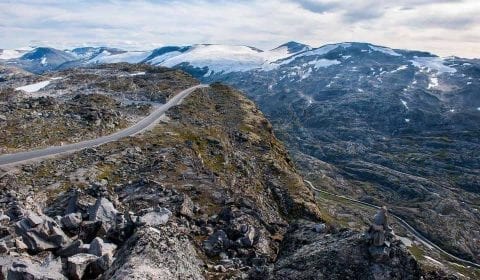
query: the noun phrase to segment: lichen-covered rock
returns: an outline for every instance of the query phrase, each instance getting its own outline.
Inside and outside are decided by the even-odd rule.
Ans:
[[[318,233],[311,230],[313,223],[304,221],[300,221],[293,224],[285,237],[282,249],[273,271],[269,278],[274,279],[359,279],[378,280],[403,279],[420,279],[421,273],[420,266],[400,242],[394,242],[389,249],[389,255],[381,262],[377,262],[369,256],[369,245],[363,234],[349,230],[331,234]]]
[[[152,227],[163,225],[167,223],[172,214],[168,209],[162,207],[162,208],[155,209],[155,211],[151,211],[140,217],[140,222],[142,225],[149,226],[154,226]]]
[[[64,280],[68,279],[62,274],[62,266],[61,262],[59,258],[55,259],[48,255],[41,263],[32,260],[26,257],[11,258],[5,257],[1,257],[0,264],[4,265],[10,263],[8,268],[7,279],[10,280],[26,280],[24,279],[33,280]]]
[[[114,263],[104,275],[104,279],[120,280],[121,279],[155,279],[159,280],[182,279],[204,279],[201,267],[202,263],[196,253],[195,249],[186,236],[178,233],[178,229],[172,226],[167,225],[157,229],[152,227],[145,227],[136,232],[122,247],[117,253]]]
[[[82,253],[69,257],[67,260],[67,274],[69,278],[75,280],[79,280],[83,279],[84,275],[86,272],[89,265],[95,261],[98,257],[94,255],[90,254]]]

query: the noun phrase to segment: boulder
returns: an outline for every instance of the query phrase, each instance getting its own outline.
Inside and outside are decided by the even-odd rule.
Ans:
[[[95,238],[102,227],[102,221],[85,221],[81,223],[79,231],[79,237],[83,242],[88,243],[92,241]]]
[[[12,264],[8,269],[7,275],[7,279],[12,280],[26,280],[24,279],[33,280],[66,280],[67,278],[61,273],[62,269],[61,261],[58,259],[53,259],[49,257],[41,264],[35,262],[35,263],[28,259],[24,258],[14,262]]]
[[[211,257],[217,256],[221,253],[225,251],[230,247],[232,243],[225,232],[223,230],[219,230],[214,233],[208,237],[208,239],[204,241],[203,246],[207,255]]]
[[[62,230],[54,220],[44,215],[37,214],[31,211],[27,211],[25,217],[16,223],[15,227],[17,234],[21,235],[24,243],[25,243],[29,251],[36,253],[41,251],[57,249],[70,243],[70,239]]]
[[[110,255],[112,258],[117,247],[115,244],[111,243],[105,243],[101,238],[97,237],[90,243],[90,245],[89,252],[87,253],[100,257],[104,255]]]
[[[172,214],[168,209],[162,207],[155,210],[156,211],[149,212],[142,216],[141,216],[139,220],[141,225],[151,226],[155,227],[156,226],[165,225],[168,221]]]
[[[76,240],[67,246],[60,249],[54,253],[58,256],[65,257],[69,257],[77,254],[84,253],[88,253],[90,248],[90,244],[85,244],[80,240]]]
[[[60,220],[63,227],[69,230],[74,230],[78,229],[82,221],[82,217],[81,213],[70,213],[61,218],[61,220]]]
[[[143,227],[137,230],[120,249],[116,254],[116,258],[111,266],[103,275],[104,279],[118,280],[125,279],[154,279],[159,280],[182,279],[205,279],[203,274],[202,263],[197,253],[195,248],[187,236],[183,235],[177,235],[178,229],[172,224],[168,224],[159,228],[147,227]]]
[[[320,224],[315,224],[313,227],[313,231],[318,232],[316,233],[321,233],[325,231],[326,227],[327,226],[323,223],[318,223]]]
[[[90,254],[82,253],[67,258],[67,274],[69,278],[69,279],[78,280],[82,279],[87,270],[88,266],[95,261],[98,257],[94,255]]]
[[[17,252],[23,252],[27,250],[28,250],[28,246],[24,243],[22,239],[18,238],[17,239],[16,237],[14,241]]]
[[[104,255],[98,258],[93,262],[90,265],[88,269],[89,271],[89,275],[91,278],[95,278],[107,271],[110,266],[112,265],[113,261],[113,257],[108,254],[104,254]]]
[[[180,207],[179,212],[182,215],[189,218],[192,218],[194,213],[193,214],[194,204],[192,200],[191,200],[189,196],[185,195],[183,197],[183,201]]]
[[[0,254],[7,254],[9,251],[9,249],[5,241],[1,240],[3,241],[0,241]]]
[[[28,211],[26,214],[26,218],[31,228],[32,227],[36,227],[36,226],[41,224],[44,223],[45,219],[41,216],[37,214],[32,211]]]
[[[241,229],[243,236],[244,237],[239,238],[237,241],[238,244],[244,247],[250,247],[254,245],[255,240],[255,236],[256,232],[254,227],[252,226],[246,225],[242,225]]]
[[[0,211],[0,225],[4,226],[8,225],[10,221],[10,217],[4,214],[3,211]]]
[[[117,211],[112,203],[107,199],[103,197],[98,198],[95,204],[89,208],[88,212],[90,221],[102,221],[102,226],[106,232],[113,226],[116,224]]]

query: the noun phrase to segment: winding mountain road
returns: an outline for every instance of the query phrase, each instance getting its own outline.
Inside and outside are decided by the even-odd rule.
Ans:
[[[122,138],[135,135],[153,127],[165,113],[170,108],[181,103],[181,101],[197,89],[208,87],[208,85],[200,84],[186,89],[177,94],[166,103],[157,108],[149,115],[133,125],[115,133],[94,139],[60,146],[54,146],[42,149],[28,151],[11,154],[0,155],[0,167],[16,165],[28,161],[41,159],[65,153],[69,153],[83,149],[90,148],[114,141],[118,140]]]
[[[417,238],[420,242],[426,246],[435,250],[440,253],[445,255],[456,262],[468,266],[474,267],[480,270],[480,264],[475,263],[458,257],[446,251],[424,236],[413,227],[404,220],[390,211],[389,212],[390,216],[394,217],[403,228]],[[310,187],[313,191],[333,196],[350,201],[351,202],[369,207],[373,209],[380,209],[381,207],[376,205],[357,200],[343,195],[340,195],[325,191],[315,187],[310,181],[303,179]]]

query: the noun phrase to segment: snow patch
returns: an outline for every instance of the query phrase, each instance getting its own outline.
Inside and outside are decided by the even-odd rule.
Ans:
[[[44,55],[41,60],[41,64],[42,66],[46,66],[47,64],[47,59]]]
[[[444,61],[442,58],[438,57],[414,57],[414,59],[409,61],[415,66],[421,69],[425,69],[429,71],[437,71],[439,75],[440,74],[445,73],[455,73],[457,70],[454,68],[444,65]]]
[[[155,65],[163,63],[164,61],[181,54],[183,53],[178,51],[173,51],[171,52],[170,52],[157,56],[154,58],[148,61],[148,63]]]
[[[437,87],[438,87],[439,83],[438,78],[439,77],[433,76],[431,78],[430,76],[430,81],[428,85],[427,89],[433,89]]]
[[[396,52],[392,49],[384,47],[380,47],[371,45],[368,46],[374,51],[380,52],[391,56],[400,56],[402,55]]]
[[[404,70],[408,69],[408,65],[401,65],[401,66],[394,70],[390,71],[390,73],[394,73]]]
[[[313,65],[315,69],[324,68],[334,65],[340,64],[341,62],[337,60],[321,59],[316,59],[318,60],[308,62],[308,64]]]
[[[90,60],[89,59],[89,63],[117,63],[121,62],[132,63],[132,64],[141,62],[149,56],[151,52],[146,52],[134,51],[117,54],[113,54],[113,55],[108,51],[104,50],[98,55]]]
[[[137,76],[144,75],[147,73],[145,72],[138,72],[130,74],[130,76]]]
[[[49,79],[48,81],[44,81],[28,85],[20,87],[15,88],[15,90],[20,90],[25,92],[30,93],[36,92],[50,84],[51,81]]]
[[[224,72],[224,73],[248,71],[259,68],[266,62],[259,52],[261,52],[246,46],[207,45],[197,45],[188,51],[172,57],[163,61],[160,65],[168,67],[173,67],[182,63],[187,62],[194,67],[202,68],[207,67],[217,73]]]
[[[340,47],[344,48],[348,48],[352,45],[349,43],[341,43],[339,44],[334,44],[322,46],[322,47],[303,52],[300,53],[296,55],[294,55],[287,59],[279,61],[279,62],[275,64],[278,66],[288,64],[298,58],[310,56],[320,56],[325,54]]]
[[[38,95],[34,94],[31,93],[35,93],[47,86],[52,82],[50,81],[62,79],[62,77],[54,77],[56,78],[52,78],[49,80],[40,82],[19,87],[15,88],[15,90],[23,91],[30,94],[31,97],[37,97],[42,96],[42,94]]]
[[[407,102],[403,100],[401,100],[402,103],[404,107],[408,110],[409,108]]]

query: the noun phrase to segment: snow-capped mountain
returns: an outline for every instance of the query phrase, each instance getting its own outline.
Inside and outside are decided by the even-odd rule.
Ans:
[[[476,208],[459,206],[458,201],[479,200],[480,186],[480,158],[476,152],[480,149],[480,60],[454,57],[442,58],[427,52],[396,49],[365,43],[345,43],[331,44],[315,48],[295,42],[289,42],[271,50],[264,51],[248,46],[211,45],[171,46],[163,47],[150,51],[126,51],[103,48],[87,48],[64,51],[44,48],[38,48],[18,58],[6,60],[2,63],[15,65],[36,73],[93,64],[120,62],[141,63],[182,69],[205,83],[222,82],[243,90],[271,120],[278,136],[286,143],[301,170],[317,184],[332,191],[342,192],[376,204],[385,203],[394,206],[399,214],[420,229],[425,229],[433,241],[456,240],[454,244],[442,244],[448,249],[474,259],[480,249],[472,236],[457,236],[456,232],[473,232],[472,228],[465,229],[464,220],[478,221]],[[452,215],[428,211],[435,206],[454,210]],[[136,79],[133,75],[124,79]]]

